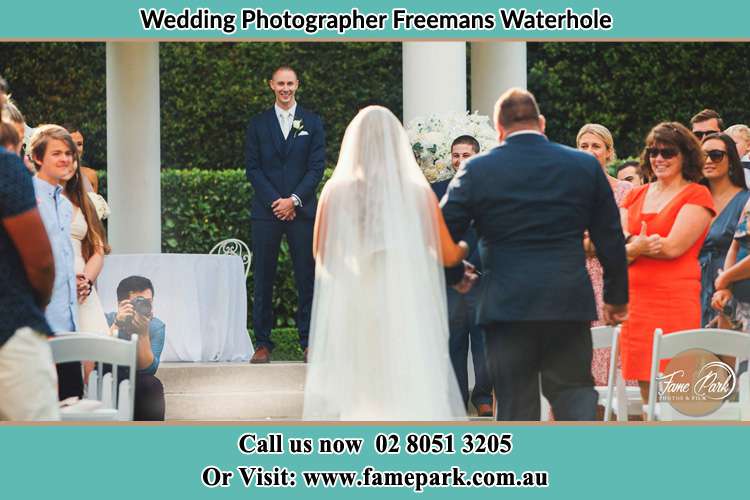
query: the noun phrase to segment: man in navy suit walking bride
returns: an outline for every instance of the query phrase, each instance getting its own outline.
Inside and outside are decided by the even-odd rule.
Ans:
[[[314,281],[314,262],[312,254],[313,227],[317,206],[316,189],[322,178],[325,164],[325,135],[321,120],[317,115],[299,106],[294,97],[299,85],[296,72],[291,67],[281,66],[274,71],[269,84],[275,95],[275,102],[273,107],[251,118],[247,128],[245,146],[246,173],[254,191],[251,208],[251,222],[254,280],[253,303],[253,327],[256,338],[256,348],[251,363],[268,363],[274,345],[270,337],[273,320],[272,292],[282,235],[286,235],[292,260],[299,301],[296,322],[300,338],[300,343],[307,359],[307,350]]]

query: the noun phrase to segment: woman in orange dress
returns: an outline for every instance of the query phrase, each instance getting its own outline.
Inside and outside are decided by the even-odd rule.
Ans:
[[[646,138],[646,146],[641,155],[641,168],[646,176],[655,178],[655,182],[633,189],[621,204],[622,225],[625,229],[629,266],[629,317],[623,326],[621,340],[623,375],[627,380],[638,380],[643,400],[647,402],[654,329],[661,328],[666,333],[701,327],[700,279],[701,273],[698,256],[715,210],[711,194],[706,187],[697,183],[701,176],[704,159],[700,144],[688,129],[676,122],[664,122],[653,128]]]

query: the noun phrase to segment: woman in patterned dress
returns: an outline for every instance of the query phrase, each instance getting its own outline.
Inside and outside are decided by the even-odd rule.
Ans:
[[[594,155],[602,167],[612,188],[616,203],[619,207],[626,194],[634,187],[631,183],[619,180],[609,175],[607,168],[616,158],[612,135],[607,128],[599,124],[590,123],[583,126],[577,134],[576,143],[578,149],[589,152]],[[603,305],[603,270],[587,234],[584,238],[584,246],[586,253],[586,265],[591,280],[595,295],[598,317],[601,318]],[[592,372],[596,386],[607,385],[610,353],[610,348],[594,349],[592,361]],[[592,327],[604,325],[604,321],[598,320],[592,323]]]

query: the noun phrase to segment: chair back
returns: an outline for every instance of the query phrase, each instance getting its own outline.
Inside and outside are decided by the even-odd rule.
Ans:
[[[674,357],[681,352],[691,349],[702,349],[717,355],[733,356],[739,359],[746,359],[750,354],[750,335],[731,330],[719,329],[698,329],[676,332],[665,335],[661,329],[657,328],[654,333],[649,393],[649,399],[647,407],[647,420],[653,420],[655,416],[658,384],[657,379],[660,373],[659,368],[660,360]],[[740,418],[749,419],[750,415],[747,411],[750,400],[750,394],[746,377],[741,377],[738,384],[740,401],[736,405]],[[706,417],[710,419],[718,419],[725,415],[733,415],[726,410]],[[735,404],[724,402],[724,407]]]
[[[242,260],[245,271],[245,277],[248,278],[252,260],[252,253],[249,249],[246,243],[238,239],[230,238],[232,239],[226,239],[218,243],[210,250],[209,254],[230,255],[239,256]]]
[[[618,344],[619,334],[620,328],[612,326],[601,326],[591,328],[592,342],[592,348],[597,349],[611,347],[608,374],[608,379],[605,398],[605,408],[604,421],[610,421],[615,393],[615,385],[617,385],[618,406],[618,420],[627,420],[627,408],[623,413],[623,407],[627,402],[625,396],[624,381],[617,370],[617,361],[619,353]]]
[[[124,387],[129,388],[126,393],[129,404],[124,414],[120,414],[120,418],[127,420],[133,420],[135,378],[137,366],[137,335],[133,335],[129,341],[99,334],[71,332],[57,333],[49,342],[54,362],[59,363],[78,361],[93,361],[97,363],[96,374],[90,378],[89,383],[94,382],[89,388],[87,397],[101,401],[108,408],[112,408],[122,400],[122,383],[118,385],[118,369],[129,368],[127,383]],[[104,374],[104,364],[112,364],[112,372]],[[120,409],[119,403],[116,409]]]

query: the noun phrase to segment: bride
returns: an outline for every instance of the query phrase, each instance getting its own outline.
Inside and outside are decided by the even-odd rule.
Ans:
[[[311,354],[305,389],[304,418],[335,420],[445,420],[465,417],[465,411],[448,353],[448,329],[443,265],[456,265],[466,256],[466,243],[454,244],[445,225],[436,198],[416,163],[405,131],[395,116],[386,108],[371,106],[361,111],[348,126],[343,141],[337,167],[323,190],[317,212],[313,250],[317,262],[311,326]]]

